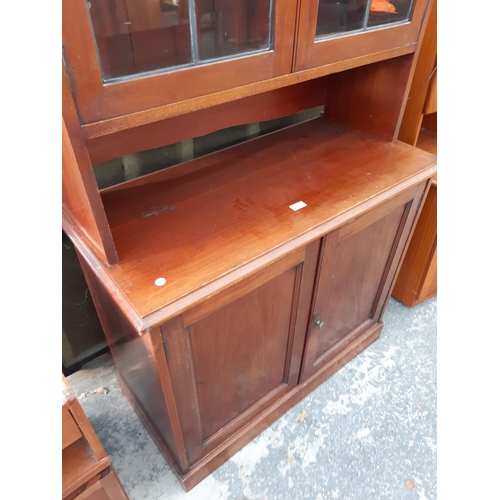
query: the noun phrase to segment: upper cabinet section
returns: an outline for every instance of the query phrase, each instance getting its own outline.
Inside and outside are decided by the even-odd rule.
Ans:
[[[379,0],[63,0],[63,39],[64,59],[81,122],[91,123],[259,82],[299,71],[382,52],[416,43],[427,0]]]
[[[69,74],[81,121],[87,123],[97,121],[257,82],[290,73],[292,62],[297,0],[63,0],[63,39],[65,64]]]
[[[417,41],[428,0],[302,0],[300,7],[295,65],[295,70],[298,71],[360,57],[410,45]]]

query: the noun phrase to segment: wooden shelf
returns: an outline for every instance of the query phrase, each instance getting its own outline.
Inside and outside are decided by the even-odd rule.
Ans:
[[[110,465],[108,457],[99,460],[95,455],[88,441],[84,438],[81,438],[69,446],[62,451],[62,497],[64,498],[70,494],[77,488],[101,472]]]
[[[106,453],[71,388],[63,374],[62,379],[62,496],[63,500],[83,500],[88,498],[106,500],[128,500],[127,495],[113,469]]]
[[[434,156],[401,143],[391,143],[321,117],[180,165],[104,190],[102,198],[120,260],[119,264],[108,266],[103,262],[93,266],[109,289],[119,295],[138,331],[166,320],[231,282],[249,275],[260,266],[263,258],[270,264],[295,248],[305,245],[367,210],[379,199],[415,185],[435,172]],[[288,206],[301,201],[308,206],[293,212]],[[155,286],[156,278],[166,278],[165,286]]]

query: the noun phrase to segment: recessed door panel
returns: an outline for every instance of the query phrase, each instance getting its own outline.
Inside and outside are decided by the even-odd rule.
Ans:
[[[295,269],[291,269],[232,303],[188,327],[193,359],[193,365],[204,440],[208,439],[225,425],[280,386],[285,383],[285,369],[292,308],[295,274]]]
[[[342,241],[335,243],[335,234],[328,235],[325,244],[325,254],[332,258],[324,259],[319,282],[316,308],[322,312],[322,318],[325,324],[321,329],[316,356],[316,360],[324,353],[365,322],[371,319],[378,290],[389,259],[404,207],[400,207],[387,216]]]
[[[166,323],[161,328],[168,368],[173,388],[188,461],[192,465],[243,428],[287,393],[298,381],[320,242],[315,242],[296,251],[253,275],[236,283]]]

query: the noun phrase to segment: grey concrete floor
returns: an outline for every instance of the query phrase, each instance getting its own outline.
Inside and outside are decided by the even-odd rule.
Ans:
[[[307,499],[316,500],[435,499],[437,495],[437,429],[436,406],[437,380],[437,299],[433,298],[411,309],[391,298],[384,317],[385,326],[379,339],[189,492],[185,493],[120,390],[115,377],[112,359],[108,353],[89,363],[81,370],[67,378],[77,396],[103,386],[108,393],[84,396],[80,402],[101,441],[131,500],[272,500]],[[302,422],[298,418],[302,410],[308,415]]]

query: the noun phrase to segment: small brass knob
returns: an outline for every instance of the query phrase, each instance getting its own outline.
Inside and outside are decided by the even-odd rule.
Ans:
[[[322,321],[319,312],[316,316],[316,319],[313,325],[316,326],[321,329],[324,325],[324,321]]]

